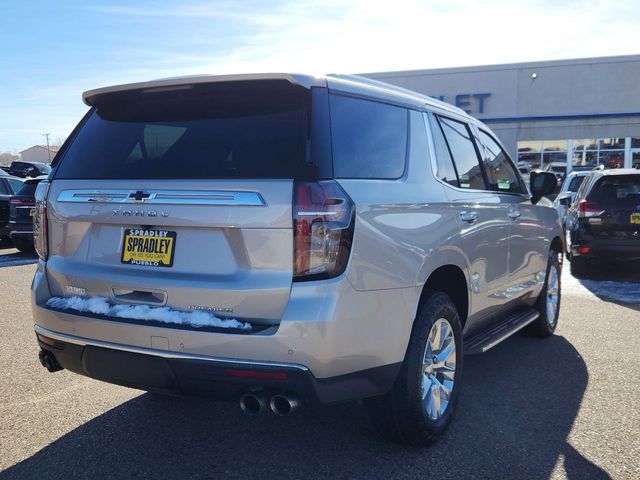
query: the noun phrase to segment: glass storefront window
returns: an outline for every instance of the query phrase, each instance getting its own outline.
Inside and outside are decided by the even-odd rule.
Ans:
[[[615,168],[623,168],[624,164],[624,150],[607,150],[600,152],[599,163],[610,169]]]
[[[599,150],[624,150],[625,144],[625,138],[605,138],[598,140],[598,146],[597,144]]]
[[[624,167],[625,155],[625,137],[611,137],[613,138],[585,139],[573,139],[573,153],[570,159],[573,169],[580,170],[589,170],[601,165],[608,169]],[[529,164],[533,168],[550,168],[549,163],[567,162],[567,156],[568,140],[545,140],[543,141],[524,141],[518,142],[518,160]],[[631,148],[631,166],[640,165],[640,137],[630,138]]]
[[[540,152],[542,148],[542,141],[524,141],[522,142],[518,142],[518,162],[526,163],[527,164],[534,168],[539,167],[540,163]]]
[[[543,140],[543,148],[541,162],[541,168],[547,171],[550,167],[550,164],[555,164],[555,170],[559,170],[561,166],[560,164],[565,164],[566,169],[567,155],[567,140]]]
[[[597,150],[588,150],[584,148],[584,144],[581,144],[582,148],[578,149],[574,149],[572,164],[575,169],[589,169],[593,168],[597,166],[598,158],[598,154]]]

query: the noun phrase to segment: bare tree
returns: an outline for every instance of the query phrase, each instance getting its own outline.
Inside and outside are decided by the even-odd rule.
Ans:
[[[0,153],[0,165],[5,166],[6,166],[10,165],[12,161],[20,159],[19,155],[14,154],[10,152],[7,151],[5,152]]]

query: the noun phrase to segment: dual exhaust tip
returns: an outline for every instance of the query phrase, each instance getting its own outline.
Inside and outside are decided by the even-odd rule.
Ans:
[[[248,393],[240,396],[240,407],[243,412],[249,414],[256,415],[263,411],[268,407],[275,415],[281,416],[285,416],[291,413],[299,407],[300,403],[297,397],[291,394],[279,394],[273,395],[270,399],[263,393]]]

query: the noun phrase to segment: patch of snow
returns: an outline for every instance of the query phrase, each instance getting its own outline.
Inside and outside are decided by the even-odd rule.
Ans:
[[[188,312],[173,309],[169,307],[152,307],[148,305],[137,305],[111,304],[107,298],[98,296],[90,297],[74,297],[52,297],[47,301],[47,305],[59,309],[68,309],[83,312],[87,312],[115,317],[140,320],[154,320],[160,322],[198,327],[208,327],[231,328],[246,330],[250,330],[253,326],[247,322],[243,322],[233,319],[221,319],[211,313],[199,310]]]
[[[577,279],[570,274],[567,267],[566,273],[563,272],[562,279],[562,294],[598,298],[616,302],[634,304],[640,304],[640,283],[617,281],[599,280]]]
[[[581,280],[580,282],[589,290],[599,297],[623,303],[640,304],[640,283],[609,281]]]

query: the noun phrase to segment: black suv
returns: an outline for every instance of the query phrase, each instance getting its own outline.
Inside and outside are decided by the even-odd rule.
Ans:
[[[38,184],[43,180],[47,178],[45,175],[39,177],[25,180],[20,188],[10,200],[9,227],[10,237],[15,247],[21,252],[30,253],[34,251],[33,236],[33,217],[36,205],[35,198],[35,191]]]
[[[9,239],[9,233],[10,229],[8,224],[9,216],[9,205],[11,197],[22,187],[22,180],[15,177],[11,176],[0,169],[0,242]]]
[[[8,171],[9,174],[14,176],[23,178],[30,177],[37,177],[43,175],[47,175],[50,173],[51,169],[50,165],[45,163],[35,162],[14,161],[11,164]]]
[[[597,259],[618,260],[633,260],[640,259],[640,169],[616,169],[592,172],[585,180],[578,191],[576,197],[567,214],[567,227],[569,231],[570,243],[568,250],[571,261],[571,272],[575,274],[584,273],[589,261]]]

